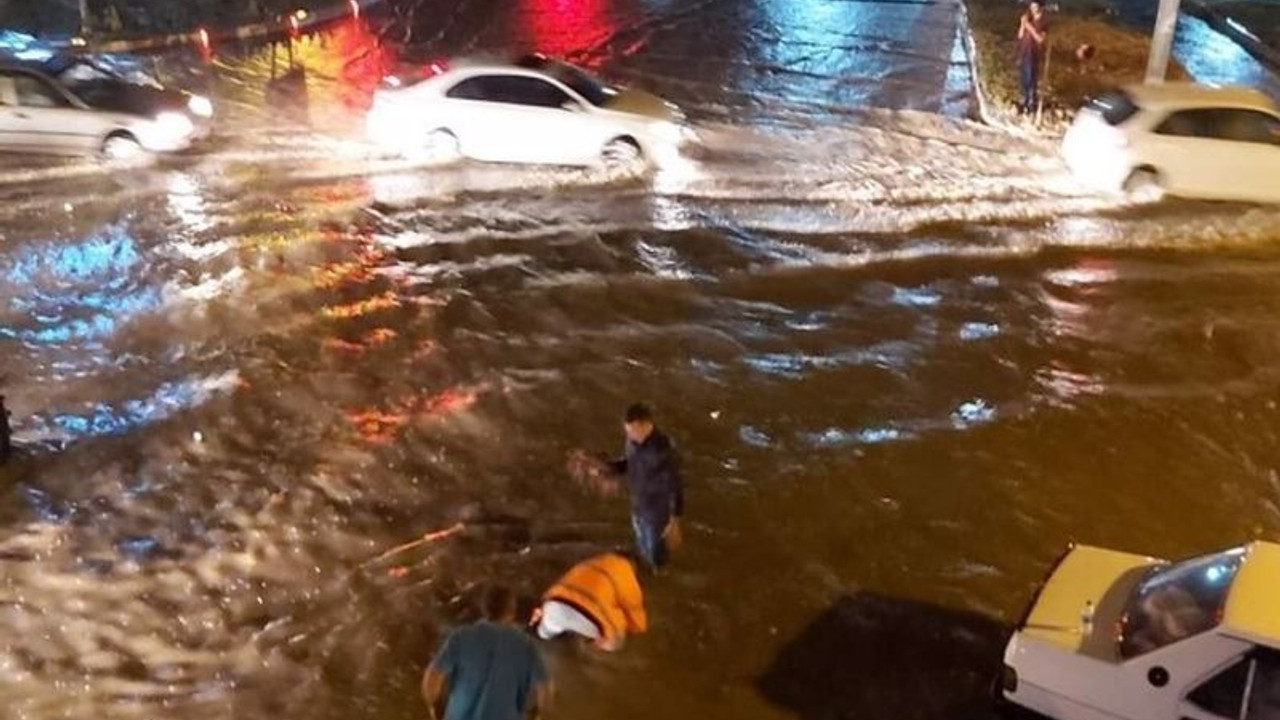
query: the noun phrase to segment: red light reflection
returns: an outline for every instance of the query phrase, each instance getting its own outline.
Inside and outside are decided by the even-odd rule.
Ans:
[[[382,43],[366,22],[357,15],[336,25],[330,33],[334,51],[342,63],[340,78],[342,102],[348,107],[367,110],[371,106],[373,93],[383,78],[396,64],[396,58],[392,50]]]
[[[469,409],[475,404],[483,388],[452,387],[435,394],[426,392],[405,398],[385,409],[376,408],[348,411],[348,417],[361,437],[372,444],[387,444],[394,440],[400,431],[415,420],[434,419]]]
[[[616,21],[612,15],[611,0],[520,0],[524,26],[528,31],[533,50],[547,55],[573,59],[609,39],[616,30]]]

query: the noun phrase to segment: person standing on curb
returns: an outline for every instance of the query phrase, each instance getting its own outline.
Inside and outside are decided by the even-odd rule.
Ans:
[[[516,625],[516,597],[507,587],[491,586],[485,592],[482,605],[484,619],[456,630],[449,635],[425,672],[422,681],[422,693],[432,720],[437,719],[437,708],[443,699],[444,709],[443,720],[514,720],[537,719],[550,701],[551,685],[544,663],[534,641]]]
[[[1020,18],[1017,40],[1017,53],[1020,77],[1021,101],[1019,112],[1028,116],[1035,112],[1039,99],[1039,88],[1040,76],[1048,32],[1043,6],[1040,2],[1033,0]]]

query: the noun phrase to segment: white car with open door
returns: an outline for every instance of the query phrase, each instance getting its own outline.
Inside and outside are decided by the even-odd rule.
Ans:
[[[95,155],[110,160],[129,160],[145,156],[149,152],[171,152],[185,149],[191,145],[197,133],[196,125],[186,113],[174,110],[150,108],[134,111],[108,110],[91,106],[66,87],[44,74],[30,69],[0,66],[0,151],[66,155]]]
[[[1210,86],[1184,83],[1127,86],[1095,96],[1078,113],[1063,142],[1062,155],[1075,176],[1086,185],[1105,191],[1141,191],[1148,187],[1173,195],[1193,198],[1280,203],[1280,111],[1268,96],[1251,88]]]
[[[574,66],[541,56],[529,56],[511,65],[460,65],[448,68],[438,63],[411,77],[396,75],[386,78],[376,93],[367,121],[370,141],[401,154],[424,154],[440,158],[458,155],[481,161],[589,166],[626,166],[642,161],[660,164],[680,151],[681,146],[696,139],[679,108],[653,95],[637,90],[613,87]]]
[[[1006,701],[1059,720],[1280,720],[1280,544],[1257,542],[1242,547],[1177,563],[1084,546],[1070,548],[1053,569],[1006,647],[1001,692]]]

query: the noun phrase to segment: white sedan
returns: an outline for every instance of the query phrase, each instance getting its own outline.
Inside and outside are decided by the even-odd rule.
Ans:
[[[512,65],[474,65],[445,68],[437,64],[414,78],[388,77],[377,92],[367,122],[371,141],[401,154],[425,154],[439,158],[459,155],[482,161],[588,166],[627,166],[640,162],[659,164],[679,154],[681,146],[696,139],[677,106],[642,91],[612,87],[572,65],[540,56],[530,56]]]
[[[1128,86],[1099,95],[1082,108],[1064,138],[1062,153],[1076,177],[1089,186],[1108,191],[1155,189],[1173,195],[1196,198],[1258,202],[1280,202],[1280,112],[1269,98],[1257,90],[1238,87],[1217,87],[1184,83]]]
[[[70,155],[95,155],[111,160],[126,160],[142,156],[149,152],[173,152],[188,148],[197,136],[197,126],[186,113],[179,111],[131,112],[113,111],[93,107],[64,86],[46,75],[30,69],[0,66],[0,147],[1,151]]]
[[[1071,548],[1054,568],[1006,647],[1001,691],[1007,701],[1058,720],[1275,720],[1280,717],[1280,544],[1262,542],[1177,563],[1085,546]]]

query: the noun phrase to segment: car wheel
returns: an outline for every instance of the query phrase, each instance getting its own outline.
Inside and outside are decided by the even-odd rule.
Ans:
[[[606,169],[613,170],[631,169],[641,164],[644,158],[640,146],[631,138],[620,137],[612,140],[605,145],[601,153],[601,161]]]
[[[118,133],[107,137],[103,143],[101,150],[102,158],[110,164],[128,164],[144,160],[146,156],[146,151],[138,141],[131,135],[124,133]]]
[[[1163,194],[1163,190],[1159,174],[1155,169],[1148,167],[1134,169],[1125,181],[1124,188],[1126,193],[1137,195],[1159,197]]]
[[[424,139],[421,152],[422,159],[434,162],[445,162],[456,160],[460,155],[460,147],[458,139],[450,130],[441,128],[429,132]]]

